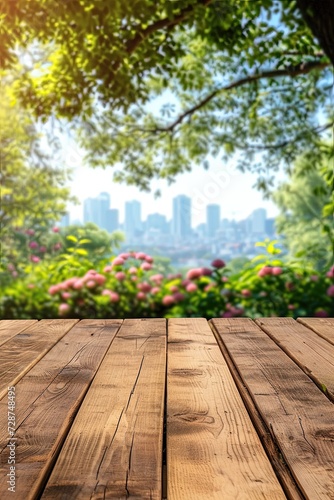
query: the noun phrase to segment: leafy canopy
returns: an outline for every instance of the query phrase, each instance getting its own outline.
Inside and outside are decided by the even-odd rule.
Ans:
[[[238,164],[241,169],[251,168],[259,173],[259,186],[264,185],[265,165],[272,171],[283,163],[288,166],[306,147],[317,154],[320,136],[333,125],[334,119],[330,98],[331,82],[330,54],[318,33],[320,26],[312,21],[322,10],[312,11],[311,0],[265,0],[261,2],[238,0],[139,0],[128,2],[121,0],[74,0],[63,2],[56,0],[0,0],[4,28],[1,40],[3,68],[15,71],[18,77],[16,92],[23,103],[44,119],[52,115],[71,119],[79,117],[81,122],[81,141],[88,151],[88,160],[92,166],[113,166],[122,161],[124,169],[116,172],[116,178],[148,190],[152,178],[161,177],[172,181],[179,172],[191,169],[195,162],[206,166],[209,156],[219,156],[223,150],[223,160],[238,152]],[[315,38],[314,31],[322,43],[324,51]]]

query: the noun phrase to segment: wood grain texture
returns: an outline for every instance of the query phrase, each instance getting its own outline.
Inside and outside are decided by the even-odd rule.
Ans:
[[[297,321],[304,325],[312,330],[320,336],[329,342],[334,345],[334,318],[298,318]]]
[[[283,488],[288,500],[304,500],[304,497],[292,476],[290,471],[282,458],[282,456],[268,428],[260,414],[236,367],[235,366],[231,357],[228,352],[224,343],[212,324],[212,319],[208,322],[211,327],[231,373],[244,403],[251,418],[253,424],[267,453],[269,459]]]
[[[334,465],[334,406],[305,373],[280,348],[274,341],[250,319],[215,319],[211,321],[220,335],[244,383],[247,387],[261,415],[271,432],[305,498],[312,500],[321,499],[334,499],[333,469]]]
[[[300,367],[333,402],[334,400],[334,345],[330,344],[324,339],[317,335],[317,334],[291,318],[263,318],[255,321],[279,346],[292,359],[297,363]]]
[[[79,411],[62,449],[41,499],[88,499],[95,500],[105,498],[161,499],[163,423],[166,359],[166,320],[162,319],[141,320],[125,320],[106,356]]]
[[[37,320],[0,320],[0,346],[6,342],[11,338],[20,333],[35,323],[37,323]]]
[[[205,319],[170,319],[168,323],[167,428],[167,500],[226,499],[281,499],[286,498],[267,457],[212,332]]]
[[[0,403],[0,448],[1,452],[0,485],[0,499],[18,498],[31,500],[38,499],[77,411],[101,362],[121,323],[119,320],[83,320],[72,328],[40,361],[30,372],[25,375],[16,386],[16,472],[17,478],[15,495],[7,490],[6,482],[8,450],[6,446],[8,442],[6,402],[5,397]]]
[[[0,353],[0,400],[6,395],[8,386],[14,386],[70,329],[79,320],[73,319],[62,319],[58,320],[42,320],[32,325],[25,330],[9,340],[1,346]]]

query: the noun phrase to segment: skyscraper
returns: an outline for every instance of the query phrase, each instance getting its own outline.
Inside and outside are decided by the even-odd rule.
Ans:
[[[125,214],[124,227],[126,238],[128,242],[132,242],[135,238],[139,236],[142,230],[141,213],[141,203],[135,200],[125,202]]]
[[[192,231],[191,226],[191,199],[184,195],[179,195],[173,199],[173,206],[172,229],[172,234],[177,238],[186,238],[190,236]]]
[[[215,236],[216,232],[219,230],[220,226],[220,206],[216,204],[209,204],[211,205],[207,205],[206,214],[206,218],[207,236],[211,238]]]
[[[250,216],[251,221],[252,233],[252,234],[257,235],[255,234],[261,235],[265,234],[265,232],[266,210],[262,208],[259,208],[254,210]]]
[[[107,192],[102,192],[95,198],[89,198],[84,201],[84,223],[88,222],[92,222],[101,228],[108,230],[109,225],[108,221],[110,201],[110,196]]]

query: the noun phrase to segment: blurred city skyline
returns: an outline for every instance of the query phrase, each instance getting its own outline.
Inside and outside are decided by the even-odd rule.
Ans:
[[[119,210],[119,222],[123,224],[125,217],[125,202],[135,200],[141,202],[141,211],[143,220],[151,213],[159,213],[165,216],[169,221],[172,217],[173,205],[173,198],[182,194],[191,198],[192,223],[194,227],[206,221],[206,206],[212,204],[220,205],[221,217],[236,220],[242,220],[248,217],[253,210],[263,207],[267,212],[268,217],[274,217],[278,215],[278,209],[272,201],[263,199],[263,194],[253,187],[257,177],[250,173],[242,173],[232,168],[213,168],[206,170],[196,166],[193,171],[178,176],[175,182],[170,185],[165,181],[152,181],[151,192],[147,193],[141,191],[136,187],[113,182],[113,169],[105,169],[80,166],[74,169],[73,178],[70,184],[72,194],[78,198],[80,205],[69,205],[69,211],[71,223],[77,221],[83,222],[83,208],[84,200],[88,198],[96,198],[102,192],[108,193],[110,197],[110,208]],[[153,194],[159,189],[161,194],[158,198]]]

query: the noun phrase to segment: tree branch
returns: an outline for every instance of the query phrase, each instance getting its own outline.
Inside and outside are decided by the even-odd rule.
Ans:
[[[283,69],[266,71],[259,73],[255,73],[244,78],[235,81],[225,86],[215,90],[209,94],[197,104],[184,112],[173,122],[169,125],[165,127],[158,127],[151,132],[166,131],[171,131],[187,117],[192,115],[199,109],[203,107],[220,93],[239,87],[252,82],[267,78],[276,78],[286,76],[296,77],[302,74],[306,74],[316,69],[323,69],[331,65],[329,62],[311,61],[295,66]]]
[[[161,19],[156,21],[145,29],[138,31],[135,37],[126,43],[126,52],[131,55],[136,49],[140,43],[150,36],[153,33],[161,29],[173,27],[181,23],[190,13],[194,11],[194,8],[201,5],[205,7],[210,4],[214,0],[200,0],[195,4],[190,5],[181,10],[177,16],[172,19],[168,18]]]

